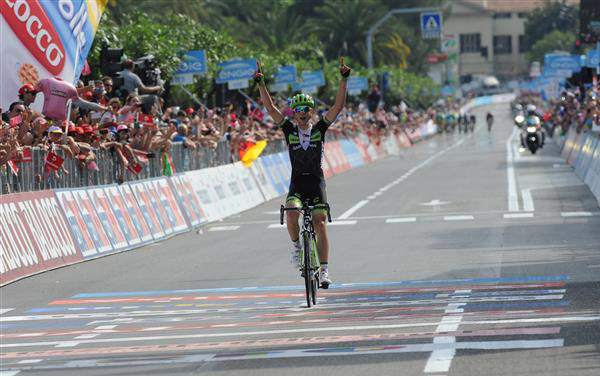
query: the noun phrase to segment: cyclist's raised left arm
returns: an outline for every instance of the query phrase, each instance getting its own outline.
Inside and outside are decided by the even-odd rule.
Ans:
[[[344,107],[346,99],[347,84],[347,80],[352,69],[345,65],[343,57],[340,57],[340,73],[342,77],[338,91],[336,96],[335,103],[325,114],[324,117],[327,121],[331,123],[336,120],[338,115]]]
[[[263,104],[266,108],[269,114],[275,123],[276,124],[280,124],[284,119],[284,117],[279,110],[275,106],[268,91],[265,83],[264,76],[261,70],[259,63],[257,61],[257,70],[253,77],[256,83],[258,84],[261,100]]]

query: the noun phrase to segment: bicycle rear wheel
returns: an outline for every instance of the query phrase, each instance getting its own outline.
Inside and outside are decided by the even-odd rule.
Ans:
[[[305,282],[306,299],[307,303],[307,307],[311,308],[312,290],[313,287],[312,280],[311,251],[311,239],[309,234],[305,232],[303,235],[303,240],[304,252],[303,259],[304,263],[303,268],[303,274]]]

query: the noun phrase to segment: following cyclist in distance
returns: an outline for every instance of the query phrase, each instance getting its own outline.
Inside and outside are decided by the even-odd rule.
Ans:
[[[291,208],[296,207],[301,209],[303,200],[309,199],[310,205],[317,207],[313,211],[313,223],[317,240],[317,247],[321,269],[319,278],[323,288],[327,288],[332,283],[328,273],[329,247],[326,224],[327,220],[327,203],[326,188],[322,164],[325,136],[326,131],[335,120],[345,105],[347,86],[347,80],[352,69],[344,64],[343,58],[340,58],[339,70],[342,77],[333,107],[326,111],[318,121],[314,122],[313,118],[315,114],[315,103],[313,98],[306,94],[298,94],[292,97],[290,106],[293,112],[292,120],[283,116],[280,110],[275,107],[265,84],[264,76],[258,63],[254,79],[258,83],[261,99],[271,117],[284,133],[289,152],[292,172],[290,182],[289,192],[286,198],[286,207]],[[291,263],[298,269],[300,265],[300,254],[302,247],[300,240],[299,211],[287,211],[287,229],[293,246]]]

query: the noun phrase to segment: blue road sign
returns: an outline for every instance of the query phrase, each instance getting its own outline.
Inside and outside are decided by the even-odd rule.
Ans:
[[[293,65],[289,66],[281,66],[278,71],[279,72],[275,74],[275,82],[278,84],[291,84],[296,82],[296,67]]]
[[[572,73],[581,71],[581,59],[579,55],[558,55],[550,54],[545,56],[544,63],[544,74],[547,75],[553,74],[553,72],[559,72],[568,71]]]
[[[311,87],[319,87],[325,85],[325,80],[323,71],[303,71],[302,74],[303,82],[299,83],[293,83],[293,90],[297,91]]]
[[[368,90],[368,79],[367,77],[357,76],[353,76],[348,79],[347,88],[349,92],[359,92],[364,90]]]
[[[600,55],[598,54],[598,50],[594,49],[587,51],[586,67],[595,68],[599,66],[600,64]]]
[[[421,18],[421,25],[422,37],[426,39],[433,38],[439,38],[443,30],[442,20],[442,16],[440,12],[425,12],[420,14]]]
[[[220,84],[238,80],[250,80],[255,72],[256,70],[256,59],[246,59],[244,60],[232,60],[219,63],[217,73],[216,82]]]
[[[176,75],[189,74],[206,74],[208,71],[207,66],[206,55],[205,50],[196,50],[194,51],[190,51],[185,55],[182,58],[177,70],[174,74]]]

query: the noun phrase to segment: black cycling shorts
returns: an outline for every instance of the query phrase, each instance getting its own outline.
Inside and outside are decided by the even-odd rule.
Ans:
[[[286,199],[286,204],[292,202],[296,203],[299,207],[307,198],[312,206],[323,206],[324,208],[327,202],[326,189],[326,185],[324,180],[319,179],[305,178],[307,179],[300,178],[290,183],[289,192]]]

